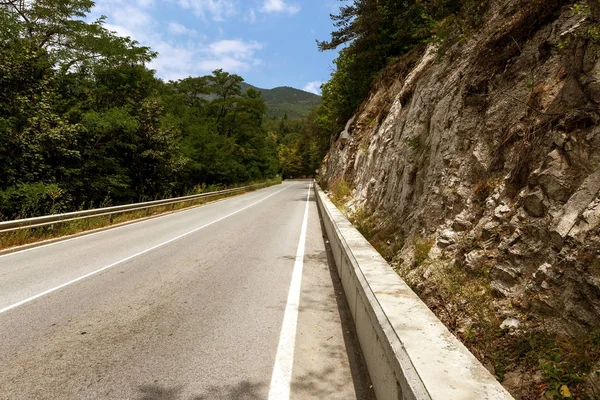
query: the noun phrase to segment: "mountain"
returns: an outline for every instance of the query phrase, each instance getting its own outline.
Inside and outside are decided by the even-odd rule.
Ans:
[[[442,51],[436,45],[422,46],[401,57],[375,80],[371,91],[345,129],[335,137],[319,179],[345,210],[356,210],[351,216],[373,245],[385,255],[402,278],[487,366],[516,398],[600,398],[600,372],[569,384],[569,396],[555,395],[545,387],[560,387],[546,365],[560,365],[560,374],[586,377],[587,368],[600,371],[600,353],[584,367],[580,362],[587,350],[578,350],[600,327],[600,119],[600,44],[589,39],[589,29],[596,29],[600,20],[600,2],[590,0],[585,19],[561,1],[491,0],[478,31]]]
[[[293,118],[307,117],[312,108],[320,104],[321,100],[320,96],[301,90],[289,87],[279,87],[272,89],[261,89],[243,82],[241,85],[243,92],[251,87],[261,91],[268,107],[268,115],[275,117],[282,117],[287,113],[288,117]]]

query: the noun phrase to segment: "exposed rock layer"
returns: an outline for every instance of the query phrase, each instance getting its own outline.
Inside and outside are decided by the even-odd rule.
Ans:
[[[589,330],[600,327],[600,134],[598,105],[600,101],[600,46],[585,33],[597,22],[560,1],[492,0],[482,29],[470,39],[455,45],[440,56],[433,46],[413,52],[384,75],[341,136],[335,140],[322,169],[322,182],[331,185],[344,180],[354,189],[346,205],[351,211],[374,216],[379,231],[392,232],[393,241],[400,242],[393,255],[393,263],[408,275],[415,263],[416,242],[433,240],[430,259],[445,260],[469,271],[483,266],[489,274],[489,285],[498,302],[496,313],[509,329],[525,329],[544,320],[544,328],[567,334],[573,327]],[[427,286],[428,270],[416,279]]]

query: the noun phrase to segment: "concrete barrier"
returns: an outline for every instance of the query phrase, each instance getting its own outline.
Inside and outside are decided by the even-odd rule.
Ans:
[[[507,400],[513,398],[468,350],[442,323],[397,274],[391,267],[331,202],[319,187],[315,185],[317,202],[323,219],[326,232],[356,327],[357,334],[377,398],[381,400]]]

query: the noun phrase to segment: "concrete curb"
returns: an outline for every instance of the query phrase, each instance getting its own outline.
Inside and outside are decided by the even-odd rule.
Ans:
[[[443,324],[396,273],[390,266],[334,205],[319,187],[315,185],[317,201],[338,270],[356,327],[357,334],[377,398],[383,400],[515,400],[468,350]]]

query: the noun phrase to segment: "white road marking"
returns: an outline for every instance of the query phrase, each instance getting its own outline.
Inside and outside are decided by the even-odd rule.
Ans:
[[[147,222],[151,222],[159,218],[176,214],[174,213],[170,213],[165,215],[158,215],[156,218],[144,219],[140,221],[131,221],[127,224],[119,226],[115,226],[109,229],[104,229],[100,231],[67,239],[61,240],[43,245],[33,247],[13,252],[12,253],[0,254],[0,258],[8,257],[18,255],[23,253],[48,247],[72,241],[91,237],[92,236],[102,234],[108,231],[113,232],[119,229],[123,228],[130,227],[135,224],[141,224]],[[182,212],[191,211],[199,207],[194,207],[187,209],[182,209],[177,212],[177,214]],[[237,196],[221,199],[226,200],[228,199],[237,197]],[[209,205],[212,203],[208,203],[203,206]],[[255,193],[254,191],[249,193]]]
[[[308,217],[310,192],[312,188],[312,182],[309,186],[306,202],[305,212],[296,256],[293,271],[281,332],[269,393],[268,400],[287,400],[290,396],[290,390],[292,375],[299,306],[306,237]]]
[[[109,269],[128,261],[132,259],[150,252],[180,239],[235,215],[264,201],[271,197],[276,195],[289,188],[296,185],[290,185],[255,202],[234,212],[213,221],[169,240],[154,246],[99,269],[60,285],[28,298],[6,307],[0,309],[0,314],[4,313],[56,291]]]

